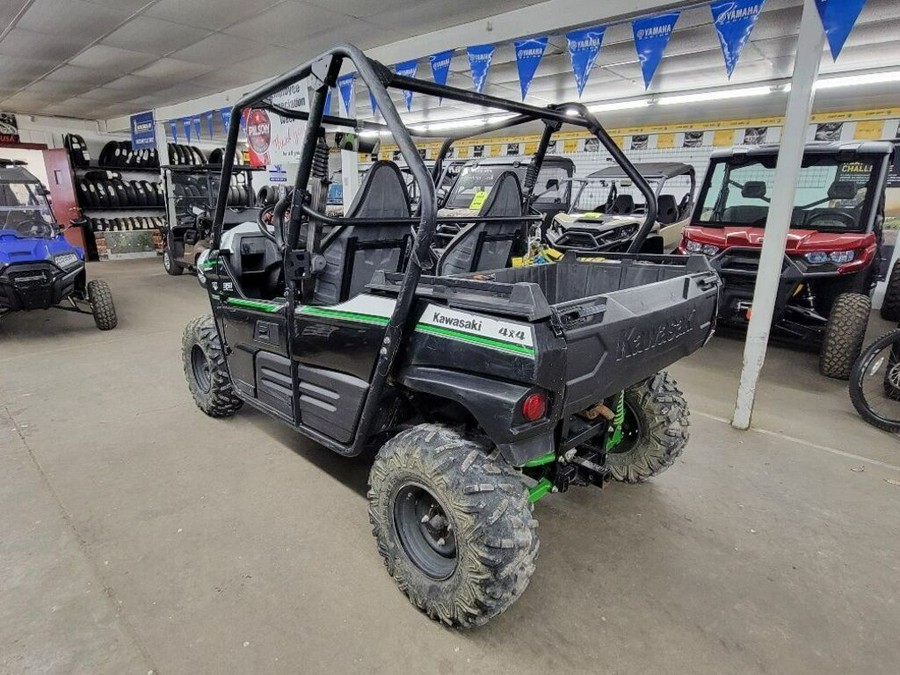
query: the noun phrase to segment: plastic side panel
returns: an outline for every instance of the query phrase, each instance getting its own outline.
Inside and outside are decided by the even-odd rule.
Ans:
[[[368,382],[347,374],[302,365],[298,367],[299,408],[302,423],[343,443],[348,443],[354,436],[362,406],[369,386]]]
[[[258,352],[256,358],[256,372],[257,394],[258,400],[283,414],[290,419],[294,418],[293,411],[290,369],[290,360],[281,356],[264,352]]]

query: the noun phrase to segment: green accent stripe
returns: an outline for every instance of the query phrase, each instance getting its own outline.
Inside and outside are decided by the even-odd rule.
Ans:
[[[552,462],[556,460],[556,455],[552,450],[531,460],[522,465],[523,467],[528,468],[544,465]]]
[[[552,487],[552,483],[546,478],[542,478],[536,485],[528,489],[528,498],[531,503],[534,503],[551,491]]]
[[[389,322],[389,318],[361,313],[344,311],[312,306],[305,306],[300,309],[300,313],[324,318],[328,318],[369,324],[382,326],[386,326]]]
[[[533,358],[535,353],[533,348],[522,345],[476,335],[442,327],[434,326],[427,324],[419,323],[416,327],[417,331],[481,346],[489,348],[495,349]]]
[[[272,313],[279,311],[283,305],[280,304],[272,303],[264,301],[247,300],[240,298],[229,297],[227,300],[227,304]]]

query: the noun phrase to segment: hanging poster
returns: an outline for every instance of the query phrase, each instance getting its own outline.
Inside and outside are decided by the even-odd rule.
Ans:
[[[395,67],[395,72],[402,77],[415,78],[417,69],[418,62],[413,60],[398,64]],[[411,91],[403,90],[407,109],[407,111],[410,111],[413,97],[413,92]]]
[[[749,127],[744,129],[743,141],[743,145],[760,145],[765,143],[768,131],[768,127]]]
[[[687,148],[692,148],[701,147],[703,144],[704,131],[689,131],[684,133],[683,143],[682,147]]]
[[[593,137],[585,139],[583,148],[585,152],[600,152],[600,142],[598,138]]]
[[[843,47],[845,42],[857,20],[866,0],[814,0],[821,19],[833,59],[836,61]]]
[[[657,135],[657,139],[656,146],[657,149],[675,149],[675,133],[662,133]]]
[[[677,10],[669,13],[633,20],[632,25],[636,48],[642,71],[645,87],[648,88],[660,62],[680,14]]]
[[[571,63],[576,82],[579,98],[582,94],[592,68],[599,54],[605,30],[604,26],[573,31],[566,34]]]
[[[133,149],[152,148],[156,148],[155,125],[153,110],[133,115],[130,118],[132,145]]]
[[[548,41],[548,36],[515,41],[515,54],[522,98],[523,101],[526,97],[529,86],[535,74],[539,64],[544,54]]]
[[[467,51],[471,74],[475,88],[478,93],[482,93],[486,82],[488,72],[494,51],[494,45],[479,45],[469,47]]]
[[[843,122],[827,122],[823,123],[817,124],[814,139],[816,141],[840,141],[843,127]]]
[[[349,117],[352,117],[352,104],[353,84],[355,77],[355,73],[352,73],[338,78],[337,83],[344,109],[344,113]]]
[[[646,134],[639,135],[634,135],[631,137],[630,148],[632,151],[639,150],[647,150],[649,146],[649,136]]]
[[[0,142],[5,143],[20,143],[20,138],[17,123],[16,115],[13,113],[0,113]]]
[[[265,165],[283,165],[298,161],[300,157],[306,125],[305,121],[288,118],[274,113],[268,116],[269,132],[269,146],[261,158]],[[308,111],[309,107],[308,103],[309,91],[306,79],[291,85],[272,96],[271,100],[275,105],[293,110]],[[262,140],[265,136],[265,129],[260,127],[256,131],[258,132],[257,139]],[[248,127],[248,139],[250,133]]]
[[[719,39],[725,62],[728,79],[730,79],[739,59],[741,53],[757,21],[765,0],[723,0],[710,5],[714,25]]]
[[[730,147],[734,145],[735,130],[731,129],[720,129],[713,132],[713,147]]]

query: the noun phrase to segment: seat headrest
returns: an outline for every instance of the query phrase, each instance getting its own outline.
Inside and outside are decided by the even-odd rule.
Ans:
[[[347,212],[346,217],[361,217],[384,218],[397,217],[404,218],[410,216],[410,201],[407,188],[401,172],[395,163],[390,161],[380,160],[372,164],[365,177]]]
[[[743,186],[741,190],[741,194],[743,198],[761,199],[766,196],[767,188],[765,181],[747,181]]]
[[[512,171],[504,171],[497,179],[488,197],[479,211],[480,216],[522,216],[523,197],[518,176]]]
[[[610,209],[611,214],[630,214],[635,210],[635,205],[633,196],[629,194],[623,194],[616,197]]]
[[[673,195],[663,194],[657,198],[657,221],[661,224],[672,224],[678,220],[679,211],[676,199]]]
[[[834,200],[849,200],[854,198],[858,191],[858,186],[852,182],[842,181],[835,181],[829,186],[828,193],[828,198]]]

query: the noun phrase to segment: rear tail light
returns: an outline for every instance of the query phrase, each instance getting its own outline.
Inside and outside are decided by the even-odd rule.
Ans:
[[[539,392],[535,392],[527,396],[522,403],[522,414],[525,419],[530,422],[536,421],[546,416],[548,405],[548,400],[545,394]]]

